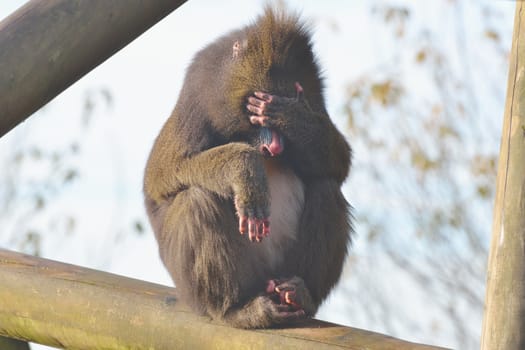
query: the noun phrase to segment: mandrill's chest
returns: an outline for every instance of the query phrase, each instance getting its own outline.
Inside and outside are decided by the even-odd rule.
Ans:
[[[299,228],[299,222],[303,211],[304,203],[304,184],[294,173],[291,169],[282,165],[275,159],[269,159],[265,161],[265,167],[270,193],[270,235],[262,241],[262,247],[265,253],[265,260],[273,267],[282,262],[286,248],[296,239]]]

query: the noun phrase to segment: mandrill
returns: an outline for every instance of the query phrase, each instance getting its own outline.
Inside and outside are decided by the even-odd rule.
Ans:
[[[161,259],[174,280],[179,297],[196,311],[240,328],[264,328],[312,316],[340,277],[352,231],[348,204],[339,189],[350,171],[351,148],[327,115],[319,66],[314,55],[309,31],[298,16],[269,8],[252,24],[223,36],[197,53],[189,68],[176,106],[157,137],[147,163],[144,182],[145,205],[159,246]]]

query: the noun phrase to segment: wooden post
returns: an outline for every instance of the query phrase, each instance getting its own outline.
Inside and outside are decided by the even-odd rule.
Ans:
[[[107,59],[186,1],[184,0],[32,0],[4,20],[0,24],[0,137],[52,99],[88,72]]]
[[[482,350],[512,350],[525,349],[525,6],[523,1],[517,1],[507,89],[507,94],[498,167],[497,181],[491,244],[488,267],[486,299],[481,344]]]
[[[51,346],[76,349],[237,349],[307,349],[436,350],[441,348],[411,343],[380,334],[315,320],[309,320],[287,328],[268,330],[242,330],[229,327],[195,315],[176,302],[175,289],[111,274],[21,254],[0,249],[0,335],[36,342]]]

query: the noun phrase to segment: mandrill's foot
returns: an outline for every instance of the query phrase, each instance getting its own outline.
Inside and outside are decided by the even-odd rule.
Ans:
[[[294,310],[289,305],[276,303],[270,296],[264,295],[259,295],[242,307],[228,311],[224,318],[227,322],[236,327],[243,328],[267,328],[292,322],[297,321],[305,317],[305,312],[302,310]]]
[[[266,288],[266,292],[275,302],[279,302],[280,305],[288,307],[292,311],[298,312],[299,311],[308,316],[312,316],[315,311],[315,308],[312,302],[310,294],[302,278],[296,276],[288,279],[277,279],[269,280]]]

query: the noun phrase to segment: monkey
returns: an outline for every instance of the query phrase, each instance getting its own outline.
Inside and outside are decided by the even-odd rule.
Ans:
[[[340,190],[351,167],[351,147],[328,116],[323,95],[324,83],[312,46],[311,29],[298,14],[266,7],[263,13],[250,24],[224,35],[199,51],[189,65],[174,109],[155,140],[146,165],[143,190],[146,210],[158,244],[161,259],[174,281],[178,297],[197,313],[239,328],[267,328],[291,323],[314,316],[319,306],[339,279],[347,252],[352,240],[351,208]]]

